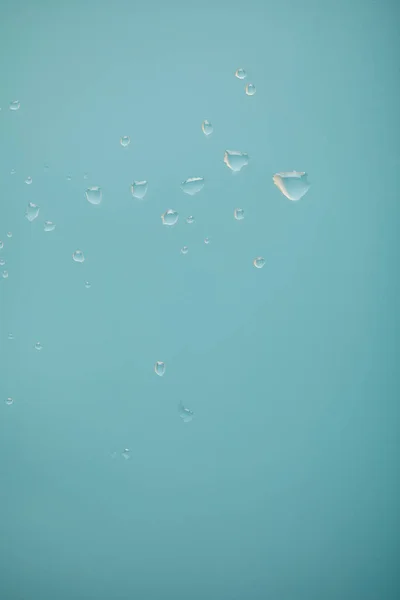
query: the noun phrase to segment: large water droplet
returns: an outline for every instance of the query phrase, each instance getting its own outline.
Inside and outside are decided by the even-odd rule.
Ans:
[[[15,100],[11,102],[9,106],[10,110],[15,111],[17,111],[20,107],[20,102],[19,100]]]
[[[28,221],[32,222],[33,221],[38,217],[39,213],[40,207],[31,202],[30,202],[26,210],[25,215]]]
[[[40,342],[36,342],[35,345],[35,349],[38,351],[42,350],[43,347],[41,343]]]
[[[180,403],[178,407],[179,415],[183,422],[187,423],[191,421],[193,419],[194,415],[193,411],[192,411],[187,408],[181,403]]]
[[[273,182],[279,189],[289,200],[296,201],[300,200],[305,195],[311,186],[307,180],[307,174],[304,172],[290,171],[292,172],[284,172],[276,173],[273,177]]]
[[[83,252],[79,250],[76,250],[73,254],[72,256],[74,261],[78,263],[83,263],[85,259],[84,256]]]
[[[208,120],[204,120],[202,124],[202,129],[203,133],[207,136],[211,135],[213,132],[213,126]]]
[[[181,189],[187,194],[192,196],[196,194],[201,191],[201,190],[204,186],[204,178],[200,177],[191,177],[193,178],[188,178],[188,179],[181,183]]]
[[[49,221],[45,221],[44,224],[44,230],[45,232],[49,232],[54,231],[54,230],[56,226],[53,222]]]
[[[130,142],[131,141],[129,136],[122,136],[120,139],[120,143],[122,147],[126,147],[129,146]]]
[[[247,153],[243,153],[239,151],[226,150],[224,156],[224,162],[228,168],[229,168],[234,172],[239,172],[244,167],[248,165],[249,161],[249,157]]]
[[[6,263],[5,259],[2,257],[0,259],[0,266],[4,266]]]
[[[235,73],[235,77],[241,80],[245,79],[247,75],[245,70],[242,68],[238,68]]]
[[[2,275],[3,278],[6,279],[7,279],[9,275],[7,270],[3,270]]]
[[[245,91],[246,95],[251,96],[252,96],[256,93],[256,89],[255,85],[251,83],[247,83],[245,87]]]
[[[237,207],[234,211],[234,218],[239,221],[239,220],[243,220],[245,215],[244,214],[244,209],[238,208]]]
[[[187,223],[190,224],[194,223],[195,220],[193,216],[191,216],[191,215],[187,217],[186,220]]]
[[[85,193],[86,199],[93,205],[98,205],[101,203],[102,199],[102,191],[100,187],[96,186],[92,186],[87,189]]]
[[[172,226],[176,224],[178,220],[179,217],[178,212],[172,209],[168,209],[161,217],[163,224],[163,225]]]
[[[161,377],[162,376],[165,374],[166,368],[165,363],[160,361],[157,361],[155,364],[154,369],[156,374]]]
[[[263,257],[256,257],[253,262],[253,265],[258,269],[262,269],[265,264],[266,261],[265,260]]]
[[[5,400],[5,403],[8,405],[12,405],[14,401],[13,398],[9,397]]]
[[[131,184],[130,189],[131,189],[131,193],[134,198],[142,200],[145,196],[147,192],[148,186],[148,185],[147,181],[143,180],[144,181],[135,181]]]
[[[181,249],[181,253],[185,255],[186,254],[188,253],[188,248],[187,246],[183,246]]]
[[[29,176],[25,179],[25,183],[28,185],[32,184],[32,180],[33,181],[31,176]]]

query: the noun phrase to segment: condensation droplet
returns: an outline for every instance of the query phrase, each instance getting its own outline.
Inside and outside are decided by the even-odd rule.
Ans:
[[[0,241],[0,249],[3,249],[4,245],[4,242],[2,241]]]
[[[291,201],[298,201],[306,194],[310,187],[310,185],[307,179],[307,173],[303,172],[292,171],[290,172],[284,172],[276,173],[273,177],[273,182],[283,194]]]
[[[10,232],[7,232],[7,236],[8,238],[12,238],[12,232],[8,231]]]
[[[5,400],[5,403],[8,405],[12,405],[14,401],[13,398],[9,397]]]
[[[239,221],[239,220],[243,220],[245,215],[244,214],[244,209],[238,208],[237,207],[234,211],[234,218]]]
[[[10,332],[8,335],[8,340],[13,340],[14,338],[14,334]]]
[[[32,184],[32,180],[33,181],[31,176],[29,176],[25,179],[25,183],[28,185]]]
[[[168,209],[161,217],[163,224],[164,225],[168,226],[172,226],[176,224],[178,220],[179,217],[178,212],[172,209]]]
[[[2,275],[3,278],[6,279],[7,279],[9,275],[7,270],[3,270]]]
[[[251,96],[252,96],[256,93],[256,89],[255,85],[251,83],[247,83],[245,87],[245,91],[246,95]]]
[[[201,191],[204,186],[204,178],[200,177],[191,177],[193,178],[188,178],[188,179],[181,183],[181,189],[187,194],[192,196],[196,194]]]
[[[19,110],[20,106],[20,102],[19,100],[15,100],[11,102],[9,106],[10,110],[15,111]]]
[[[165,374],[166,368],[165,363],[160,361],[157,361],[155,364],[154,369],[155,373],[159,376],[161,377],[162,376]]]
[[[84,256],[83,252],[79,250],[76,250],[73,254],[72,256],[74,261],[78,263],[83,263],[85,259]]]
[[[204,120],[202,124],[202,130],[205,136],[208,136],[212,134],[213,132],[213,126],[208,120]]]
[[[72,180],[72,176],[71,175],[67,175],[67,181],[71,181]]]
[[[122,147],[126,147],[129,146],[130,142],[131,141],[129,136],[122,136],[120,139],[120,143]]]
[[[130,449],[127,448],[126,447],[122,453],[123,458],[126,460],[130,459]]]
[[[207,245],[209,244],[211,240],[209,240],[211,239],[207,237],[204,239],[204,243]]]
[[[4,266],[6,263],[5,259],[2,257],[0,259],[0,266]]]
[[[85,194],[87,201],[93,205],[98,205],[101,203],[102,199],[102,191],[100,187],[96,186],[91,186],[93,187],[89,187],[86,191]]]
[[[193,411],[190,410],[184,406],[182,402],[178,405],[179,416],[185,424],[193,420],[194,415]]]
[[[185,255],[186,254],[188,253],[188,248],[187,246],[183,246],[181,249],[181,253]]]
[[[226,150],[224,156],[224,162],[226,166],[234,172],[239,172],[244,167],[248,165],[249,161],[249,157],[247,153],[243,153],[239,151]]]
[[[258,269],[262,269],[265,264],[266,261],[265,260],[263,257],[256,257],[253,262],[253,265]]]
[[[37,218],[39,214],[40,208],[39,206],[31,202],[30,202],[26,210],[25,215],[28,221],[32,222],[33,221]]]
[[[45,232],[49,232],[54,231],[54,230],[56,226],[53,222],[49,221],[45,221],[44,224],[44,230]]]
[[[38,351],[42,350],[43,347],[41,343],[40,342],[36,342],[35,345],[35,349]]]
[[[191,215],[187,217],[186,220],[187,223],[190,224],[194,223],[195,220],[193,216],[191,216]]]
[[[131,193],[134,198],[142,200],[145,196],[147,192],[148,186],[148,182],[144,180],[142,181],[134,181],[131,185],[130,187]]]
[[[90,289],[91,287],[91,283],[88,281],[85,282],[85,287],[86,289]]]
[[[235,77],[241,80],[245,79],[247,75],[245,70],[242,68],[238,68],[235,73]]]

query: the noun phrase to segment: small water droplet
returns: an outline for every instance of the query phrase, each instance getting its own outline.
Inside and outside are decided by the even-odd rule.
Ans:
[[[131,185],[130,187],[131,193],[134,198],[142,200],[145,196],[147,192],[148,186],[148,185],[147,181],[143,180],[144,181],[134,181]]]
[[[181,253],[185,255],[186,254],[188,253],[188,248],[187,246],[183,246],[181,249]]]
[[[191,177],[193,178],[188,178],[188,179],[181,183],[181,189],[187,194],[192,196],[196,194],[201,191],[204,186],[204,178],[200,177]]]
[[[189,224],[195,223],[194,222],[195,220],[193,216],[189,216],[186,218],[186,222]]]
[[[204,243],[207,245],[209,244],[211,240],[209,240],[211,239],[207,237],[204,239]]]
[[[229,168],[234,172],[239,172],[244,167],[248,165],[249,161],[249,157],[247,153],[243,153],[239,151],[226,150],[224,156],[224,162],[228,168]]]
[[[5,403],[8,405],[12,405],[14,401],[13,398],[9,397],[5,400]]]
[[[35,349],[39,351],[42,350],[43,347],[41,343],[40,342],[36,342],[35,345]]]
[[[14,169],[11,169],[11,173],[10,171],[11,175],[14,175],[16,173],[16,169],[12,168]]]
[[[89,187],[86,191],[85,194],[87,201],[93,205],[98,205],[101,203],[102,199],[102,191],[100,187],[96,186],[91,186],[93,187]]]
[[[128,460],[130,457],[130,450],[127,448],[126,447],[122,453],[123,458],[126,460]]]
[[[4,245],[4,242],[2,241],[0,241],[0,249],[3,249]]]
[[[49,221],[45,221],[44,224],[44,231],[46,232],[50,232],[55,230],[56,226],[53,222]]]
[[[29,176],[25,179],[25,183],[28,185],[32,184],[32,180],[33,181],[31,176]]]
[[[178,406],[179,415],[180,417],[183,421],[185,423],[191,422],[194,416],[194,415],[193,411],[192,411],[187,408],[181,403]]]
[[[11,340],[15,339],[14,338],[14,334],[10,332],[8,335],[8,339]]]
[[[126,147],[129,146],[130,142],[131,141],[129,136],[122,136],[120,139],[120,143],[122,147]]]
[[[311,186],[307,180],[307,173],[303,172],[292,171],[290,172],[284,172],[276,173],[273,177],[273,182],[278,188],[289,200],[296,201],[300,200],[305,195]]]
[[[72,180],[72,176],[71,175],[67,175],[66,179],[68,180],[66,181],[71,181]]]
[[[161,217],[163,224],[168,226],[172,226],[176,224],[178,220],[179,217],[178,212],[172,209],[168,209]]]
[[[263,257],[256,257],[253,262],[253,265],[258,269],[262,269],[265,264],[266,261],[265,260]]]
[[[157,361],[155,364],[154,369],[156,374],[161,377],[162,376],[165,374],[166,368],[165,363],[160,361]]]
[[[0,259],[0,266],[4,266],[6,263],[5,259],[2,257]]]
[[[247,83],[245,87],[245,91],[246,95],[251,96],[252,96],[256,93],[256,89],[255,85],[251,83]]]
[[[83,263],[85,259],[83,252],[79,250],[76,250],[73,254],[72,256],[74,261],[78,263]]]
[[[86,172],[83,177],[86,181],[88,179],[88,175]]]
[[[30,202],[26,210],[25,215],[28,221],[32,222],[33,221],[38,217],[40,209],[40,207],[35,204],[31,202]]]
[[[244,210],[240,208],[236,208],[234,211],[234,218],[237,220],[243,220],[244,218]]]
[[[10,232],[7,232],[7,236],[8,238],[12,238],[12,232],[8,231]]]
[[[10,110],[15,111],[17,111],[20,107],[20,102],[19,100],[15,100],[11,102],[9,106]]]
[[[204,134],[204,135],[208,136],[212,134],[213,132],[213,126],[208,120],[204,120],[202,124],[202,130]]]
[[[3,278],[6,279],[7,279],[9,275],[7,270],[3,270],[2,275]]]
[[[88,281],[86,281],[85,284],[85,288],[90,289],[91,287],[91,283]]]
[[[247,75],[246,71],[242,68],[238,68],[235,73],[235,77],[241,80],[245,79]]]

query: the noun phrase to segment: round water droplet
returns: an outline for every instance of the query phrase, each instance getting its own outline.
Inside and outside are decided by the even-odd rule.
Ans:
[[[202,124],[202,130],[204,134],[204,135],[208,136],[212,134],[213,132],[213,127],[211,123],[207,120],[204,120]]]
[[[129,136],[123,136],[120,138],[120,142],[121,146],[125,147],[129,146],[130,142],[131,141]]]
[[[8,339],[11,340],[15,339],[14,338],[14,334],[10,332],[8,335]]]
[[[266,261],[265,260],[263,257],[256,257],[253,262],[253,265],[258,269],[262,269],[265,264]]]
[[[234,211],[234,218],[237,220],[243,220],[244,218],[244,210],[240,208],[236,208]]]
[[[128,460],[130,457],[130,450],[127,448],[126,447],[122,453],[123,458],[126,460]]]
[[[96,186],[92,186],[87,189],[85,193],[86,199],[93,205],[98,205],[101,203],[102,199],[102,191],[100,187]]]
[[[14,175],[16,173],[16,169],[12,168],[14,169],[11,169],[11,173],[10,171],[11,175]]]
[[[32,184],[32,180],[33,181],[31,176],[29,176],[25,179],[25,183],[28,185]]]
[[[242,68],[238,68],[235,73],[235,77],[241,80],[245,79],[247,75],[245,70]]]
[[[11,102],[9,106],[10,110],[15,111],[17,111],[20,107],[20,102],[19,100],[15,100]]]
[[[142,200],[145,196],[147,192],[148,186],[148,185],[147,181],[143,180],[144,181],[134,181],[131,185],[130,187],[131,193],[134,198]]]
[[[186,254],[188,253],[188,248],[187,246],[183,246],[181,249],[181,253],[185,255]]]
[[[35,345],[35,349],[39,351],[42,350],[43,347],[41,343],[40,342],[36,342]]]
[[[38,217],[40,209],[40,207],[31,202],[30,202],[26,210],[25,215],[28,221],[32,222],[33,221]]]
[[[243,153],[239,151],[226,150],[224,154],[224,162],[228,168],[229,168],[234,172],[240,172],[242,168],[248,165],[249,161],[249,157],[247,153]]]
[[[172,226],[176,224],[178,220],[179,217],[178,212],[172,209],[168,209],[161,217],[163,224],[168,226]]]
[[[14,401],[13,398],[9,397],[5,400],[5,403],[8,405],[12,405]]]
[[[2,257],[0,259],[0,266],[4,266],[6,263],[5,259]]]
[[[187,423],[193,420],[194,415],[193,411],[192,411],[187,408],[181,403],[178,406],[179,415],[183,422]]]
[[[207,237],[204,239],[204,242],[207,246],[210,242],[210,238]]]
[[[195,223],[194,222],[195,220],[193,216],[189,216],[186,218],[186,222],[189,224]]]
[[[7,279],[9,275],[7,270],[3,270],[2,275],[3,278],[6,279]]]
[[[83,252],[79,250],[76,250],[73,254],[72,256],[74,261],[78,263],[83,263],[85,259],[84,256]]]
[[[12,232],[8,231],[10,232],[7,232],[7,237],[10,238],[12,237]]]
[[[85,288],[90,289],[91,287],[91,283],[88,281],[86,281],[85,284]]]
[[[251,96],[253,96],[256,92],[256,88],[254,84],[250,83],[247,83],[245,87],[245,91],[246,95]]]
[[[3,249],[4,245],[4,242],[2,241],[0,241],[0,249]]]
[[[278,188],[289,200],[296,201],[300,200],[305,195],[311,186],[307,180],[307,173],[303,172],[292,171],[290,172],[284,172],[276,173],[273,177],[273,182]]]
[[[181,189],[187,194],[192,196],[196,194],[201,191],[204,186],[204,178],[200,177],[191,177],[193,178],[188,178],[188,179],[181,183]]]
[[[49,221],[45,221],[44,224],[44,230],[45,232],[49,232],[54,231],[54,230],[56,226],[53,222]]]
[[[155,364],[154,369],[156,374],[161,377],[162,376],[165,374],[166,368],[165,363],[160,361],[157,361]]]

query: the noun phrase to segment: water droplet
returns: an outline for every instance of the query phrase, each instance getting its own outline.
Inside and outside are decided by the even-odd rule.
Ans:
[[[14,175],[16,173],[16,169],[12,168],[14,169],[11,169],[11,173],[10,171],[11,175]]]
[[[254,84],[250,83],[247,83],[245,87],[245,91],[246,95],[251,96],[253,96],[256,92],[256,88]]]
[[[39,213],[40,207],[31,202],[30,202],[26,210],[25,215],[28,221],[32,222],[33,221],[38,217]]]
[[[87,201],[93,205],[98,205],[101,203],[102,199],[102,191],[100,187],[96,186],[92,186],[87,189],[85,193]]]
[[[204,120],[202,124],[202,129],[203,133],[207,136],[211,135],[213,132],[213,126],[208,120]]]
[[[176,224],[178,220],[179,217],[178,212],[172,209],[168,209],[161,217],[163,224],[168,226],[172,226]]]
[[[307,180],[307,174],[304,172],[290,171],[292,172],[284,172],[276,173],[273,177],[273,182],[279,189],[289,200],[296,201],[300,200],[305,195],[311,186]]]
[[[258,269],[262,269],[265,264],[266,261],[265,260],[263,257],[256,257],[253,262],[253,265]]]
[[[200,177],[191,177],[193,178],[188,178],[188,179],[181,183],[181,189],[187,194],[192,196],[196,194],[201,191],[204,186],[204,178]]]
[[[194,222],[195,220],[193,216],[189,216],[186,218],[186,222],[189,224],[195,223]]]
[[[244,210],[240,208],[236,208],[234,211],[234,218],[237,220],[243,220],[245,215],[244,214]]]
[[[131,141],[129,136],[123,136],[120,138],[120,142],[121,146],[125,147],[129,146],[130,142]]]
[[[228,168],[229,168],[234,172],[239,172],[244,167],[248,165],[249,161],[249,157],[247,153],[243,153],[239,151],[226,150],[224,156],[224,162]]]
[[[33,181],[31,176],[29,176],[25,179],[25,183],[28,185],[32,184],[32,180]]]
[[[185,255],[186,254],[188,253],[188,248],[187,246],[183,246],[181,249],[181,253]]]
[[[128,460],[130,457],[130,450],[127,448],[126,447],[122,453],[123,458],[126,460]]]
[[[6,279],[8,278],[8,274],[9,275],[7,270],[3,270],[2,275],[3,278]]]
[[[90,289],[91,287],[91,283],[88,281],[86,281],[85,284],[85,288]]]
[[[39,351],[42,350],[43,347],[41,343],[40,342],[36,342],[35,345],[35,349]]]
[[[179,415],[185,424],[193,420],[194,415],[193,411],[192,411],[187,408],[181,403],[180,403],[178,407]]]
[[[143,180],[144,181],[134,181],[131,185],[130,187],[131,193],[134,198],[142,200],[145,196],[147,192],[148,186],[148,185],[147,181]]]
[[[14,401],[13,398],[9,397],[5,400],[5,403],[8,405],[12,405]]]
[[[3,249],[4,245],[4,242],[2,241],[0,241],[0,249]]]
[[[8,340],[13,340],[14,338],[14,334],[10,332],[8,335]]]
[[[15,100],[11,102],[9,106],[10,110],[15,111],[17,111],[20,107],[20,102],[19,100]]]
[[[49,232],[54,231],[54,230],[56,226],[53,222],[49,221],[45,221],[44,224],[44,230],[45,232]]]
[[[5,259],[2,257],[0,259],[0,266],[4,266],[6,263]]]
[[[86,172],[83,177],[86,181],[88,179],[88,175]]]
[[[165,363],[160,361],[156,361],[154,369],[156,374],[161,377],[162,376],[165,374],[166,368]]]
[[[209,244],[211,240],[209,240],[211,239],[207,237],[204,239],[204,243],[207,245]]]
[[[7,236],[8,238],[12,238],[12,232],[8,231],[10,232],[7,232]]]
[[[66,181],[71,181],[72,180],[72,176],[71,175],[67,175],[66,179],[68,180]]]
[[[73,254],[72,256],[74,261],[78,263],[83,263],[85,259],[84,256],[83,252],[79,250],[76,250]]]
[[[242,68],[238,68],[235,73],[235,77],[241,80],[245,79],[247,75],[246,71]]]

